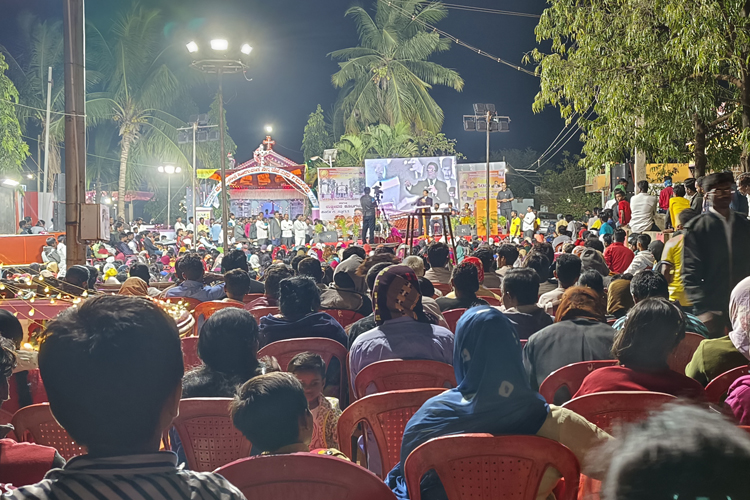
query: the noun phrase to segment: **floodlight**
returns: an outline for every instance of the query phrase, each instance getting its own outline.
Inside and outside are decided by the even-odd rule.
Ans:
[[[464,115],[463,120],[464,126],[464,130],[467,131],[476,131],[476,123],[477,121],[475,116],[473,115]]]
[[[187,45],[186,43],[186,47],[190,54],[198,51],[198,46],[196,42],[192,41],[190,41]]]
[[[271,134],[273,130],[272,126],[268,125],[266,125],[265,128],[264,127],[266,133]]]
[[[208,139],[208,131],[203,130],[199,130],[196,134],[196,141],[199,142],[206,142]]]
[[[187,144],[191,142],[191,138],[189,136],[187,131],[179,131],[177,140],[178,144]]]
[[[228,48],[228,41],[224,39],[215,39],[210,41],[210,45],[213,50],[218,51],[226,51]]]
[[[34,175],[32,173],[28,173],[27,175],[26,173],[26,177],[29,179],[33,179]]]
[[[172,165],[167,165],[163,167],[163,171],[162,169],[159,170],[168,174],[172,174],[175,173],[175,167]]]
[[[164,167],[159,165],[158,170],[160,173],[164,173],[165,171]]]
[[[181,167],[177,167],[174,169],[175,173],[180,173],[181,171]]]
[[[336,161],[338,152],[337,149],[327,149],[325,150],[324,151],[323,158],[325,162],[332,161],[330,162]]]
[[[19,182],[15,180],[11,179],[4,179],[2,182],[3,185],[14,187],[19,185]]]
[[[243,54],[248,55],[252,52],[253,48],[248,44],[243,44],[240,50]]]

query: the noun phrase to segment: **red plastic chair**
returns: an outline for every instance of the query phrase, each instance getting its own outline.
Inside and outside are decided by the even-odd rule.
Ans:
[[[490,291],[496,295],[500,297],[504,296],[501,288],[489,288]]]
[[[353,458],[351,436],[360,422],[365,422],[372,431],[376,441],[381,460],[383,478],[400,460],[401,444],[404,430],[406,425],[415,412],[430,398],[442,393],[445,389],[417,389],[388,392],[366,396],[354,402],[343,411],[338,421],[337,434],[340,450],[350,458]]]
[[[192,312],[192,314],[195,320],[194,335],[199,335],[200,330],[205,321],[218,311],[225,308],[243,308],[242,304],[218,301],[209,301],[198,304]]]
[[[562,406],[582,416],[605,431],[612,433],[618,424],[636,422],[647,418],[649,414],[663,405],[676,400],[675,396],[663,393],[640,391],[622,391],[620,392],[603,392],[584,395],[567,402]]]
[[[522,346],[522,348],[525,348],[526,344],[527,346],[528,339],[520,339],[520,342]]]
[[[433,283],[434,288],[440,291],[443,295],[444,296],[452,292],[453,290],[451,284]]]
[[[172,303],[183,303],[189,311],[193,311],[198,305],[202,303],[200,300],[192,298],[184,297],[173,297],[164,300],[167,302]]]
[[[495,297],[485,296],[479,296],[479,298],[484,300],[491,306],[501,306],[502,302],[496,298]]]
[[[263,296],[265,294],[259,293],[249,293],[251,294],[246,294],[243,298],[243,302],[246,304],[251,302]]]
[[[607,324],[611,326],[615,326],[613,325],[617,322],[617,318],[609,318],[611,319],[607,319]]]
[[[229,405],[232,398],[192,398],[181,400],[179,406],[179,414],[172,423],[179,436],[186,458],[188,468],[195,471],[208,472],[241,458],[249,457],[251,450],[251,443],[235,428],[229,415]]]
[[[198,338],[197,336],[193,336],[189,337],[185,337],[181,338],[181,342],[183,354],[183,362],[185,371],[187,371],[202,364],[202,361],[199,357],[197,352]]]
[[[364,316],[356,311],[337,309],[328,309],[320,311],[326,313],[333,317],[344,328],[363,318]]]
[[[733,382],[741,376],[750,375],[750,366],[740,366],[723,373],[712,380],[705,388],[707,398],[709,402],[720,403],[726,398],[727,392]]]
[[[750,426],[737,426],[741,429],[749,433],[750,433]]]
[[[279,307],[269,306],[265,306],[248,309],[246,305],[245,309],[249,311],[253,315],[256,320],[256,322],[260,323],[260,319],[270,314],[272,315],[276,315],[280,313]]]
[[[86,449],[75,442],[65,429],[61,427],[53,417],[48,402],[25,407],[16,412],[12,419],[12,424],[15,429],[15,433],[19,442],[30,442],[55,448],[66,461],[76,456],[87,453]]]
[[[549,467],[556,469],[564,479],[564,490],[557,498],[561,500],[573,500],[577,498],[580,473],[579,463],[572,451],[555,441],[535,436],[493,436],[489,434],[461,434],[440,437],[430,440],[416,448],[407,458],[404,465],[404,475],[411,500],[421,500],[420,482],[425,473],[431,470],[436,472],[445,490],[448,499],[494,500],[498,499],[535,500],[545,470]]]
[[[309,351],[319,354],[328,366],[332,357],[339,360],[341,369],[339,391],[339,397],[341,405],[345,406],[348,389],[348,373],[346,369],[348,353],[345,347],[341,344],[331,339],[318,337],[309,337],[277,341],[267,345],[258,351],[258,358],[265,356],[271,356],[276,358],[282,370],[286,370],[289,363],[293,357],[300,353]]]
[[[379,361],[368,365],[357,374],[354,383],[354,398],[363,397],[367,392],[367,388],[374,384],[376,393],[401,390],[428,388],[439,388],[448,389],[453,388],[457,385],[453,366],[445,363],[429,360],[395,360]]]
[[[335,457],[305,453],[265,456],[242,459],[222,467],[215,471],[233,484],[249,499],[289,499],[298,498],[308,500],[393,500],[395,496],[382,480],[367,470],[353,463]]]
[[[674,371],[685,375],[685,368],[692,359],[693,356],[699,345],[705,338],[699,334],[688,332],[685,337],[672,352],[668,360],[669,367]]]
[[[450,329],[455,335],[457,323],[461,316],[465,313],[466,309],[464,308],[460,308],[458,309],[454,309],[442,312],[444,318],[448,324]]]
[[[549,403],[555,403],[554,397],[558,390],[563,387],[567,387],[571,396],[577,392],[586,376],[596,369],[615,365],[619,362],[616,360],[598,360],[596,361],[588,361],[573,363],[558,369],[547,376],[540,386],[539,392],[545,399]]]

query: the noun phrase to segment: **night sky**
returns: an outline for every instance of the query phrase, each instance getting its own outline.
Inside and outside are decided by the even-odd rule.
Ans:
[[[165,13],[165,39],[170,43],[186,43],[193,33],[212,37],[222,35],[238,43],[249,42],[254,48],[248,75],[254,81],[248,82],[240,75],[226,77],[225,100],[230,133],[238,145],[237,160],[245,161],[262,140],[264,124],[273,125],[277,151],[297,161],[302,161],[301,145],[303,129],[309,115],[319,103],[327,113],[331,113],[338,91],[330,84],[330,77],[337,69],[337,64],[325,55],[334,50],[357,45],[357,36],[353,20],[344,17],[344,12],[353,2],[349,0],[219,0],[208,1],[181,0],[150,0],[147,4],[161,7]],[[462,93],[436,86],[432,94],[445,113],[444,134],[458,140],[458,149],[472,161],[480,161],[485,155],[484,134],[463,132],[461,115],[470,113],[474,102],[496,103],[499,114],[511,117],[511,132],[493,135],[492,149],[530,147],[541,152],[549,146],[563,126],[557,110],[550,108],[536,116],[530,108],[538,88],[538,79],[454,45],[450,51],[433,57],[434,61],[457,70],[466,82]],[[503,59],[520,64],[523,54],[536,46],[533,30],[537,19],[451,10],[448,18],[438,25],[441,29]],[[30,10],[41,17],[62,18],[62,0],[3,0],[3,14],[0,18],[0,43],[12,48],[16,32],[15,19],[21,10]],[[539,14],[545,6],[544,0],[452,0],[458,4]],[[122,0],[87,1],[88,20],[105,25],[126,2]],[[206,110],[216,86],[207,86],[195,90],[194,96]],[[578,140],[572,140],[566,149],[579,150]],[[372,8],[372,0],[363,0],[362,5]]]

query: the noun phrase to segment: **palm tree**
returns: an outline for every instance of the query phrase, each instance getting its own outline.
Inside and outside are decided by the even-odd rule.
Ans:
[[[117,213],[124,214],[126,189],[130,175],[129,170],[134,158],[152,161],[155,166],[158,162],[169,161],[189,170],[190,162],[176,142],[177,128],[184,125],[184,121],[173,114],[179,106],[183,112],[191,107],[185,104],[191,102],[187,94],[189,87],[198,80],[198,73],[192,71],[185,65],[176,69],[168,66],[167,61],[180,58],[170,57],[170,47],[163,49],[161,39],[163,25],[159,11],[136,4],[125,14],[120,16],[114,23],[103,66],[106,77],[104,91],[96,94],[90,94],[87,104],[87,113],[90,125],[111,119],[117,125],[120,142]]]
[[[451,42],[435,32],[427,32],[421,22],[433,24],[446,17],[447,11],[441,3],[422,0],[377,0],[374,20],[364,8],[357,6],[349,8],[346,15],[354,18],[359,31],[360,46],[336,51],[328,55],[341,62],[339,71],[332,76],[333,86],[343,89],[336,116],[344,123],[346,133],[356,133],[368,125],[382,123],[394,126],[403,121],[413,124],[416,130],[440,131],[443,121],[443,111],[429,94],[432,85],[444,85],[461,92],[464,83],[458,73],[428,60],[431,55],[448,50]]]
[[[365,167],[365,159],[369,158],[371,147],[371,137],[366,134],[357,135],[355,134],[348,134],[341,137],[339,142],[335,146],[339,153],[337,162],[337,166],[346,167]]]
[[[364,132],[358,135],[352,134],[344,135],[335,146],[339,153],[337,166],[359,166],[364,167],[366,158],[405,158],[417,156],[419,151],[418,145],[411,134],[407,123],[402,122],[392,127],[384,124],[365,128]]]

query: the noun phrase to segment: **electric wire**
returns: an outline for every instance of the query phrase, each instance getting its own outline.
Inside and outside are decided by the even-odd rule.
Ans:
[[[441,3],[448,9],[455,10],[459,10],[492,14],[521,17],[532,18],[540,18],[541,16],[537,14],[519,12],[479,7],[447,3]]]

